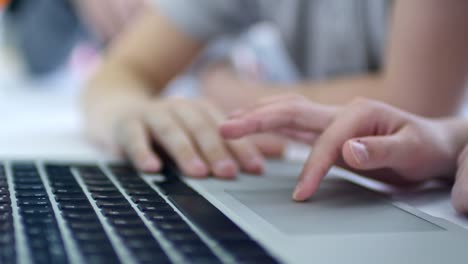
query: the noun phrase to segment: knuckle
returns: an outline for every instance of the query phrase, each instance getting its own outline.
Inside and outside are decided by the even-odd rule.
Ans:
[[[207,128],[207,125],[203,122],[197,121],[199,122],[193,122],[191,125],[192,129],[195,134],[203,134],[205,133],[201,132]]]
[[[376,102],[366,98],[362,97],[356,97],[350,102],[350,106],[353,108],[360,109],[368,110],[372,110],[377,107],[377,103]]]
[[[167,143],[169,149],[172,150],[173,154],[178,157],[182,160],[187,160],[191,158],[195,155],[195,153],[194,149],[191,144],[185,137],[179,136],[175,136],[171,138],[170,139]]]
[[[174,127],[171,123],[164,119],[158,119],[160,120],[153,121],[153,127],[155,130],[156,134],[160,139],[163,138],[167,138],[174,137],[174,134],[176,134],[177,128]]]
[[[234,140],[227,142],[227,143],[229,147],[233,152],[238,154],[241,157],[251,157],[256,154],[258,153],[258,151],[254,144],[251,140],[245,139],[237,139],[239,140]]]
[[[212,155],[217,155],[224,152],[224,148],[223,143],[214,133],[204,133],[204,134],[198,137],[197,140],[200,147],[206,153]]]

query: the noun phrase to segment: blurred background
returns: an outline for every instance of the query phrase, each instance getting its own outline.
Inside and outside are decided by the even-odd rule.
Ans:
[[[35,149],[39,151],[52,148],[46,138],[30,139],[27,135],[34,134],[58,137],[75,142],[84,141],[81,131],[81,118],[79,106],[79,96],[86,80],[98,66],[102,56],[112,43],[139,14],[143,9],[154,3],[144,0],[0,0],[0,118],[2,122],[0,145],[12,145],[11,149],[0,148],[0,154],[6,155],[28,153]],[[288,57],[276,29],[271,24],[261,23],[239,36],[218,38],[212,41],[203,53],[185,73],[173,81],[166,90],[167,95],[186,96],[192,97],[200,94],[200,69],[228,63],[241,75],[250,79],[269,80],[277,82],[292,82],[298,79],[298,74],[293,64]]]
[[[34,82],[35,90],[58,90],[76,94],[83,81],[92,73],[99,63],[101,56],[112,42],[138,15],[141,10],[151,4],[146,0],[103,0],[99,1],[87,0],[68,1],[58,0],[0,0],[2,8],[0,20],[0,73],[1,91],[13,86],[25,86],[25,82]],[[276,81],[291,81],[297,78],[296,70],[283,51],[281,40],[273,26],[266,24],[260,24],[236,39],[224,38],[214,40],[207,50],[195,64],[199,67],[204,67],[226,59],[242,72],[250,78],[267,78]],[[194,71],[189,71],[186,75],[178,79],[173,86],[190,94],[197,83],[193,78]]]

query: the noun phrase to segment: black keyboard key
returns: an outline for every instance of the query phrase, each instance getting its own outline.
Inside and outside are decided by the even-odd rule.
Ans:
[[[159,253],[149,250],[145,249],[143,250],[135,250],[135,256],[137,260],[137,262],[142,263],[157,263],[159,264],[172,263],[169,259],[165,253]]]
[[[42,190],[43,192],[44,188],[43,186],[38,184],[24,183],[19,183],[21,184],[16,184],[15,190],[24,190],[26,191],[31,190],[31,191]]]
[[[69,195],[78,194],[82,194],[82,190],[80,189],[75,189],[63,188],[63,187],[61,188],[53,189],[52,192],[56,195]]]
[[[0,204],[11,204],[11,200],[9,194],[8,196],[6,195],[2,196],[0,196]]]
[[[136,215],[136,212],[132,208],[125,210],[116,210],[115,208],[111,208],[109,209],[103,208],[102,211],[104,215],[110,218],[116,217],[120,217],[131,216]]]
[[[96,214],[93,212],[84,213],[78,212],[62,212],[63,217],[69,221],[73,222],[82,221],[86,221],[98,219]]]
[[[95,220],[90,220],[92,221],[87,221],[73,222],[69,224],[69,226],[72,230],[76,231],[85,232],[99,232],[103,231],[103,229],[100,223],[101,222],[99,222]]]
[[[42,199],[22,199],[17,202],[18,204],[19,205],[24,207],[25,206],[47,206],[49,203],[48,199],[45,198],[45,197]]]
[[[111,225],[113,225],[117,227],[118,228],[124,227],[127,228],[132,228],[141,227],[142,223],[141,219],[139,218],[114,218],[112,219],[108,219]]]
[[[88,202],[88,200],[84,194],[79,194],[81,195],[76,195],[72,196],[62,195],[56,196],[56,198],[55,200],[59,203],[75,202],[79,203],[84,202]]]
[[[116,229],[116,232],[121,236],[125,238],[138,237],[149,237],[147,236],[151,233],[150,232],[142,222],[143,226],[141,227],[134,227],[128,228],[120,227]]]
[[[139,203],[157,202],[162,202],[165,200],[157,194],[152,194],[154,195],[131,195],[131,199],[133,202],[138,204]]]
[[[120,263],[117,256],[113,253],[99,252],[100,253],[89,253],[85,254],[86,262],[86,263],[93,264],[112,263]]]
[[[95,193],[118,193],[118,189],[116,187],[112,186],[107,187],[97,186],[88,186],[89,191]]]
[[[173,231],[169,231],[171,232],[165,232],[164,234],[165,238],[172,242],[176,245],[182,242],[199,241],[200,241],[200,239],[196,233],[192,232],[186,233],[188,232]]]
[[[132,251],[136,251],[140,249],[146,249],[154,247],[148,243],[148,239],[136,238],[129,238],[124,240],[125,245],[129,247]],[[147,237],[148,238],[152,239],[153,238]]]
[[[105,241],[107,240],[107,236],[105,233],[99,232],[75,232],[74,235],[77,240],[81,242],[86,243],[100,241]]]
[[[142,190],[138,189],[125,189],[125,192],[129,195],[131,196],[136,195],[152,195],[156,193],[157,192],[152,189],[146,189]]]
[[[122,198],[122,195],[120,193],[110,194],[98,194],[92,193],[91,195],[93,199],[98,200],[116,200]]]
[[[164,232],[169,231],[191,231],[191,229],[184,221],[172,223],[174,222],[163,222],[155,221],[154,223],[156,227]]]
[[[16,193],[16,197],[20,199],[23,198],[45,198],[47,197],[47,193],[45,192],[29,192],[21,191]]]
[[[97,200],[96,203],[100,208],[108,208],[117,207],[128,206],[129,204],[127,200],[125,199],[120,199],[116,200]]]
[[[110,243],[103,244],[99,243],[96,243],[91,242],[87,243],[84,243],[81,247],[81,249],[85,255],[98,254],[103,254],[101,255],[112,253],[114,250]]]
[[[141,191],[146,190],[153,191],[144,181],[138,182],[133,181],[131,182],[121,182],[122,187],[123,187],[126,189],[140,190]]]
[[[154,202],[144,203],[140,203],[137,205],[138,209],[142,211],[143,212],[150,212],[169,211],[173,211],[173,208],[168,204],[164,201],[160,201],[162,202]]]
[[[198,195],[194,190],[178,179],[171,179],[161,182],[155,181],[154,183],[161,189],[163,193],[169,196],[174,195]]]
[[[68,203],[61,203],[59,204],[59,208],[63,211],[76,211],[80,212],[89,211],[93,211],[93,210],[92,206],[88,203],[78,203],[80,202],[75,203],[71,202],[66,202]]]

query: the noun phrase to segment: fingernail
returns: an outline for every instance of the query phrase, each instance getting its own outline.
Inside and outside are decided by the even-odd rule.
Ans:
[[[198,177],[203,177],[207,175],[208,171],[207,167],[204,163],[204,162],[197,158],[194,159],[188,163],[188,166],[189,170],[193,176]]]
[[[302,197],[300,185],[298,184],[295,189],[293,193],[293,194],[292,198],[296,201],[302,201],[305,199]]]
[[[151,172],[155,172],[159,171],[161,167],[161,163],[157,160],[152,158],[146,158],[141,164],[143,170],[146,171]]]
[[[365,145],[360,142],[356,141],[351,141],[350,146],[351,152],[355,159],[358,164],[362,164],[366,163],[369,159],[369,154]]]
[[[237,166],[232,160],[226,159],[228,160],[223,160],[216,163],[213,170],[214,170],[215,175],[221,177],[225,178],[229,178],[234,177],[237,173]]]
[[[257,173],[260,174],[263,172],[264,166],[264,159],[263,159],[259,157],[255,157],[251,160],[249,161],[248,166],[248,170],[253,173]]]

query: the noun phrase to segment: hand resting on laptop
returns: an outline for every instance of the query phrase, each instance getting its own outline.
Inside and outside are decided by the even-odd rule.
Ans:
[[[334,107],[317,104],[301,96],[294,95],[266,98],[250,108],[236,111],[219,129],[223,137],[229,139],[237,139],[247,135],[265,132],[275,132],[313,145],[314,149],[304,167],[293,195],[294,200],[302,201],[307,199],[316,192],[321,181],[332,165],[336,164],[382,181],[394,184],[413,184],[435,178],[451,178],[455,174],[457,157],[468,140],[468,123],[461,120],[451,119],[428,119],[411,114],[380,102],[364,99],[357,99],[344,107]],[[468,213],[468,169],[464,164],[468,159],[468,149],[460,155],[458,172],[452,195],[454,205],[458,212]]]

